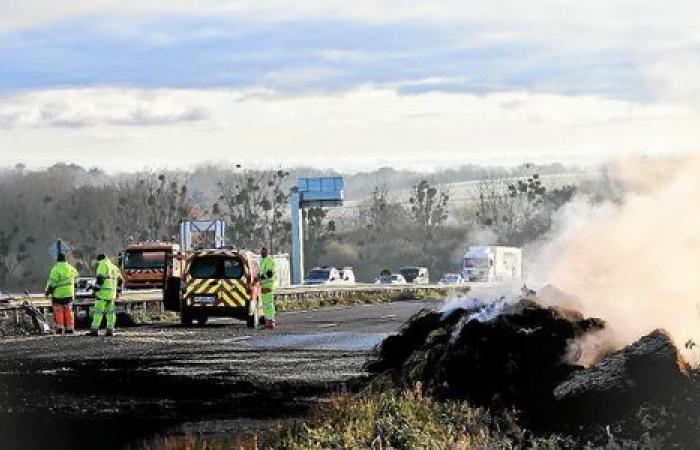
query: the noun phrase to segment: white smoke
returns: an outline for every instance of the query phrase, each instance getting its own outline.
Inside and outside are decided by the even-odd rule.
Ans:
[[[526,264],[529,286],[554,285],[575,300],[574,305],[563,299],[550,299],[550,303],[563,303],[578,309],[587,317],[600,317],[606,321],[614,347],[621,347],[658,328],[665,328],[673,337],[680,347],[691,339],[700,344],[700,315],[698,311],[700,300],[700,157],[690,157],[680,160],[623,162],[615,166],[616,175],[625,191],[620,202],[593,203],[582,196],[562,209],[556,218],[553,230],[544,241],[526,252],[529,256]]]
[[[475,319],[482,322],[486,322],[500,315],[506,308],[509,305],[515,304],[522,296],[522,289],[518,284],[508,283],[498,283],[496,284],[485,284],[481,285],[477,284],[471,285],[469,290],[466,294],[454,295],[448,296],[445,303],[440,310],[444,318],[448,317],[451,313],[458,309],[473,310],[478,310],[469,316],[468,320]]]

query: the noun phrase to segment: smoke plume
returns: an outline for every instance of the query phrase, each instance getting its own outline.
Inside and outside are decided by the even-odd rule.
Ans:
[[[575,307],[588,317],[600,317],[608,323],[605,346],[621,347],[658,328],[664,328],[673,336],[677,345],[682,346],[691,339],[700,344],[700,198],[700,157],[688,157],[683,159],[659,161],[627,161],[617,163],[612,170],[622,194],[613,201],[593,202],[582,195],[560,211],[552,231],[545,241],[525,251],[529,256],[526,262],[528,286],[554,285],[572,299]],[[561,303],[561,299],[552,298],[550,303]]]

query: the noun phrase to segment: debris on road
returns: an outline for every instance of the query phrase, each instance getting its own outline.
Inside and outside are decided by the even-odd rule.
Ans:
[[[3,312],[0,318],[0,337],[19,336],[38,335],[50,333],[51,331],[46,319],[40,311],[26,303],[14,309],[9,309]]]

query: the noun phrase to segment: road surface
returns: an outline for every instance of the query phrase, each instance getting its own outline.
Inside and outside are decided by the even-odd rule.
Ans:
[[[57,336],[0,340],[0,432],[2,448],[119,448],[159,432],[173,429],[229,434],[267,421],[299,416],[329,394],[346,389],[355,390],[365,378],[364,366],[374,347],[387,335],[393,333],[412,315],[424,308],[435,308],[440,302],[407,301],[394,303],[281,314],[275,331],[248,330],[242,322],[225,319],[214,320],[202,327],[183,328],[177,324],[147,325],[120,331],[117,337]]]

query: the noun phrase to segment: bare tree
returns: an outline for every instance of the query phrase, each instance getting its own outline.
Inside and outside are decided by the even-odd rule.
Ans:
[[[551,217],[553,212],[571,199],[576,192],[576,188],[572,186],[566,186],[548,191],[538,174],[534,174],[530,177],[519,179],[482,180],[478,186],[479,203],[475,215],[480,226],[491,229],[495,232],[502,244],[521,245],[536,238],[551,228]]]
[[[374,189],[368,202],[360,209],[360,220],[369,231],[375,235],[380,235],[388,230],[397,226],[400,219],[405,213],[400,203],[391,201],[386,183],[379,183]]]
[[[179,221],[192,216],[193,208],[193,203],[189,195],[185,181],[181,175],[164,173],[156,175],[152,173],[138,173],[135,177],[122,181],[116,188],[116,199],[115,230],[121,238],[122,243],[150,240],[160,240],[171,241],[177,238]]]
[[[219,202],[213,205],[212,211],[217,214],[225,211],[229,219],[229,233],[238,247],[254,249],[264,245],[276,250],[281,250],[287,247],[290,241],[291,224],[286,213],[290,194],[284,190],[282,186],[289,173],[281,170],[273,172],[266,172],[248,171],[244,173],[233,173],[218,183],[220,193]]]
[[[446,190],[435,187],[426,179],[419,181],[412,189],[412,193],[409,202],[411,205],[411,215],[416,224],[426,232],[428,237],[432,237],[433,231],[445,223],[448,217],[448,206],[449,194]]]

